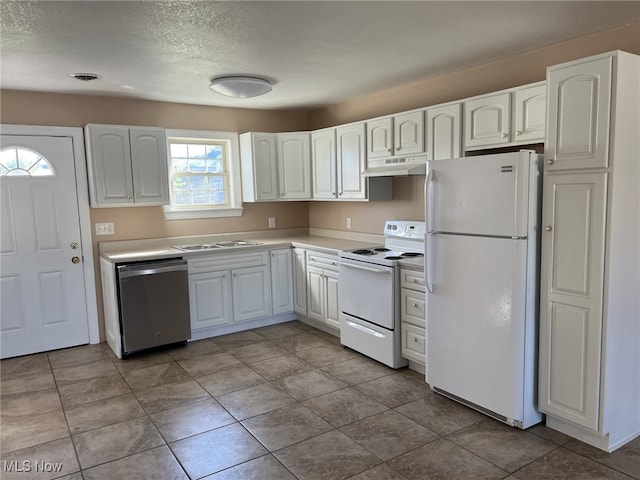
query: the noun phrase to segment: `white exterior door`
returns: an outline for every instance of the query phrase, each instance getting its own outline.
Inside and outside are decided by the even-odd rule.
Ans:
[[[0,314],[1,350],[0,355],[4,358],[88,343],[89,337],[78,201],[77,197],[73,142],[69,137],[23,136],[2,135],[0,161],[4,167],[0,176],[0,214],[1,224],[0,233],[1,309]]]

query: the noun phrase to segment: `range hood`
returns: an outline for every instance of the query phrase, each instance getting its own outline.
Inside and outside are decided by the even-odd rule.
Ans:
[[[426,166],[427,156],[417,156],[412,157],[379,159],[369,160],[367,168],[362,173],[362,177],[388,177],[397,176],[426,175]]]

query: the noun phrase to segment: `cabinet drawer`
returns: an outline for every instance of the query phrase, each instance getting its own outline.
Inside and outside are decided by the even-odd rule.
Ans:
[[[307,265],[312,266],[320,267],[329,270],[338,271],[338,257],[327,254],[325,255],[316,253],[312,251],[308,251],[307,261]]]
[[[401,271],[401,287],[412,289],[424,292],[425,290],[425,277],[422,271],[411,270],[402,268]]]
[[[222,254],[214,253],[192,258],[188,258],[188,269],[190,274],[207,272],[234,268],[239,268],[252,266],[267,265],[269,256],[267,251],[245,251],[241,253],[229,254]]]
[[[403,288],[401,291],[401,320],[421,327],[425,329],[425,293],[418,292]]]
[[[403,322],[401,326],[402,336],[402,356],[420,363],[424,365],[426,358],[426,352],[425,329],[408,324]]]

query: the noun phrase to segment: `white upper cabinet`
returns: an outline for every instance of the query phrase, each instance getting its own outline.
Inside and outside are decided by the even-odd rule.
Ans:
[[[546,144],[547,166],[548,170],[559,170],[577,168],[595,168],[608,166],[609,140],[609,126],[611,87],[612,57],[605,57],[593,62],[581,63],[553,72],[549,82],[549,108],[558,114],[549,116],[548,136]]]
[[[436,160],[461,157],[461,151],[462,103],[450,104],[428,108],[426,112],[426,151],[428,160]]]
[[[546,92],[546,84],[542,82],[543,83],[517,89],[513,94],[513,99],[514,103],[513,108],[514,112],[512,120],[514,125],[511,130],[512,134],[512,142],[521,143],[529,143],[544,142],[545,126]]]
[[[278,171],[279,186],[280,192],[279,198],[286,200],[299,200],[310,199],[312,194],[311,189],[311,169],[310,136],[308,132],[296,132],[292,133],[276,133],[277,145]]]
[[[85,131],[90,181],[91,207],[97,207],[165,205],[169,203],[168,167],[167,162],[165,132],[161,128],[90,124],[86,126]]]
[[[492,94],[472,98],[464,102],[464,149],[469,150],[525,144],[540,143],[545,142],[546,106],[546,83],[540,82]]]
[[[393,116],[376,119],[367,122],[367,158],[372,159],[396,156],[403,156],[423,153],[425,148],[424,141],[424,111],[420,110],[397,114]]]
[[[511,94],[507,92],[472,99],[464,102],[465,118],[465,135],[464,139],[465,149],[475,149],[508,144],[510,140],[511,112]]]
[[[339,199],[367,199],[367,181],[361,174],[366,166],[366,160],[365,151],[366,147],[365,134],[365,123],[357,123],[336,128],[337,170],[337,193]]]
[[[392,116],[369,121],[366,123],[367,133],[367,159],[381,158],[393,156],[393,123]]]
[[[276,143],[276,135],[272,133],[249,132],[240,135],[241,161],[243,196],[244,202],[274,201],[278,199],[278,189]]]
[[[338,197],[337,190],[336,153],[336,128],[331,128],[312,132],[311,137],[313,198],[316,199],[334,199]]]
[[[394,141],[393,146],[395,156],[403,155],[401,156],[423,153],[425,149],[424,140],[424,111],[420,110],[395,115],[393,119],[394,127]]]

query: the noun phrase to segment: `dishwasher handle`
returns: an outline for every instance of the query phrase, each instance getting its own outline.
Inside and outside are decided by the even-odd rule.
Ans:
[[[117,266],[119,278],[128,278],[137,276],[152,275],[180,271],[187,271],[188,268],[186,260],[180,260],[174,261],[153,262],[141,264],[132,264],[122,265],[118,267]]]

